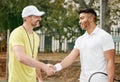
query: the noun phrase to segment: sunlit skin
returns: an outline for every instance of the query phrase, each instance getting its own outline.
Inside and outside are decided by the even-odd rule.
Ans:
[[[88,14],[84,13],[82,13],[79,15],[79,19],[80,21],[79,22],[81,29],[86,30],[89,34],[94,30],[96,26],[94,17],[96,17],[94,15],[90,14],[86,13]]]
[[[79,22],[81,29],[85,30],[89,35],[92,35],[92,32],[96,29],[94,28],[98,28],[96,24],[96,16],[97,18],[96,14],[87,12],[80,12],[79,18]],[[113,82],[114,74],[114,55],[115,51],[116,50],[112,49],[108,48],[110,49],[104,51],[104,50],[100,52],[103,53],[104,53],[105,59],[106,63],[107,61],[107,66],[106,70],[108,74],[108,82]],[[72,64],[78,57],[79,55],[80,57],[81,48],[76,48],[76,47],[69,53],[71,54],[67,55],[60,63],[57,63],[62,66],[60,67],[61,66],[57,66],[59,67],[55,66],[57,70],[57,68],[62,68],[60,69],[66,68]],[[93,40],[94,36],[90,36],[91,38],[89,38],[89,40],[90,42],[90,39]],[[83,38],[81,38],[81,40],[85,39],[84,37],[86,37],[86,35],[83,35]],[[76,45],[80,45],[81,46],[79,43],[80,41],[77,43],[76,41]],[[88,48],[88,51],[90,47],[91,46],[87,47],[87,43],[85,46]],[[102,42],[100,48],[103,48]],[[93,51],[97,54],[95,51],[90,49],[90,51]],[[96,36],[98,36],[96,32],[95,35]],[[86,77],[87,75],[87,70],[86,72]],[[89,37],[85,38],[87,39]],[[95,43],[97,41],[96,39]],[[93,47],[96,48],[96,47],[97,46]],[[84,59],[83,63],[85,61]],[[86,55],[88,54],[83,54]],[[83,80],[85,79],[84,77]],[[83,44],[85,44],[84,42]],[[85,52],[84,50],[83,52]],[[97,56],[96,57],[97,59]]]
[[[24,23],[23,24],[26,29],[28,32],[28,33],[32,33],[34,27],[35,28],[40,26],[40,21],[43,19],[39,16],[29,16],[24,19]]]
[[[33,27],[39,27],[40,25],[39,21],[40,22],[41,21],[41,17],[39,16],[31,16],[30,19],[31,21],[30,22]]]
[[[89,25],[89,19],[88,14],[86,14],[82,13],[81,15],[80,13],[79,20],[80,20],[79,23],[81,27],[81,29],[86,30],[87,30],[87,29]]]

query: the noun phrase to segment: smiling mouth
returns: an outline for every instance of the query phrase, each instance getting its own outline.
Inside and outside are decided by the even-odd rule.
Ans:
[[[36,21],[36,23],[39,23],[39,21]]]

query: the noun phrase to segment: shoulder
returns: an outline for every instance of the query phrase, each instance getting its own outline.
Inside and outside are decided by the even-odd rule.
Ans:
[[[84,35],[79,36],[76,40],[77,41],[79,41],[83,39],[86,35],[86,33],[82,34]]]
[[[10,38],[18,38],[23,37],[23,36],[25,33],[23,28],[21,27],[23,26],[20,26],[16,28],[10,33]]]
[[[10,33],[13,34],[17,34],[21,33],[21,35],[24,31],[22,27],[23,26],[20,26],[16,28]]]
[[[100,40],[102,42],[114,41],[113,40],[112,35],[107,32],[104,30],[100,28],[99,29],[97,36]]]
[[[98,29],[100,29],[99,34],[100,35],[104,38],[111,37],[112,37],[112,35],[104,30],[100,28]]]

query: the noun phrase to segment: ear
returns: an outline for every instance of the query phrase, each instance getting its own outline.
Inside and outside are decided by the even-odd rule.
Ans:
[[[91,22],[94,22],[94,16],[91,15],[89,18],[90,23]]]
[[[91,23],[93,19],[92,19],[91,15],[88,19],[90,23]]]

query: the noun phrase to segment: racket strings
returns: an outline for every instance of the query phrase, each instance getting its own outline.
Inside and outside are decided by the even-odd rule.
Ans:
[[[88,82],[94,82],[98,80],[98,79],[102,80],[100,79],[106,79],[107,78],[107,74],[102,72],[96,72],[94,73],[89,77]],[[120,80],[114,78],[114,81],[119,82],[120,82]]]

